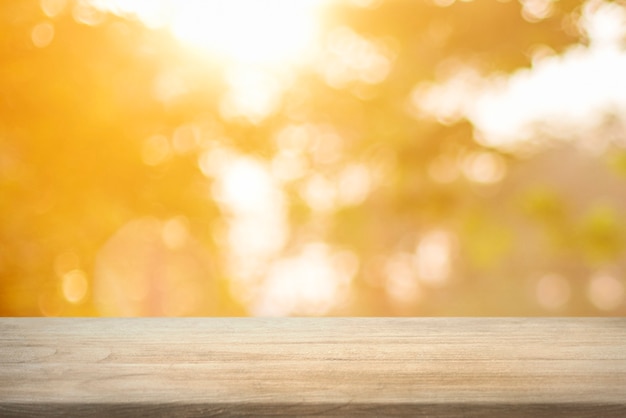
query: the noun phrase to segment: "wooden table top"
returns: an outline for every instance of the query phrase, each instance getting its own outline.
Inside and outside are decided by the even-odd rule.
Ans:
[[[0,318],[0,416],[211,416],[215,415],[414,416],[552,416],[626,417],[626,318],[136,318]]]

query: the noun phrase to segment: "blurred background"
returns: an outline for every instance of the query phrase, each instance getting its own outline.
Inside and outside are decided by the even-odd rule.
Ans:
[[[519,0],[226,0],[222,1],[76,0],[0,0],[0,316],[261,316],[318,315],[362,316],[445,315],[626,315],[626,1]]]

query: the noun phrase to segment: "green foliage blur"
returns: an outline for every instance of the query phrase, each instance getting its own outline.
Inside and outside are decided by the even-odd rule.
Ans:
[[[556,54],[588,41],[575,23],[583,4],[568,0],[554,1],[549,16],[529,20],[518,1],[475,0],[451,2],[387,0],[368,8],[349,1],[329,3],[321,16],[322,35],[342,27],[365,40],[377,40],[391,51],[392,65],[383,81],[366,82],[353,78],[332,86],[313,63],[289,69],[290,83],[276,108],[263,117],[225,116],[223,99],[229,90],[229,70],[221,61],[188,49],[165,28],[150,28],[135,18],[98,10],[94,22],[80,21],[72,10],[85,2],[68,2],[60,13],[47,17],[39,0],[0,1],[0,316],[262,315],[474,315],[625,315],[626,150],[615,142],[596,153],[538,130],[530,142],[540,146],[510,150],[484,144],[469,118],[438,119],[406,110],[413,90],[421,83],[437,83],[469,62],[482,76],[505,75],[532,66],[532,49],[543,44]],[[252,172],[232,191],[234,198],[257,207],[239,209],[220,196],[231,187],[224,177],[230,166]],[[483,182],[471,162],[499,168],[502,177]],[[260,177],[263,172],[272,173],[275,190],[265,193]],[[280,224],[285,219],[283,238],[271,237]],[[279,196],[267,205],[258,195]],[[292,156],[304,168],[291,170]],[[288,126],[302,133],[287,137]],[[610,135],[601,128],[594,136]]]

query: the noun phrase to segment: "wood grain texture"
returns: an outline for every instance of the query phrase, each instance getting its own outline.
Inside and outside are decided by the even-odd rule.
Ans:
[[[291,415],[347,416],[354,415],[391,416],[395,415],[460,417],[465,416],[626,416],[626,318],[299,318],[277,319],[243,318],[118,319],[72,318],[4,318],[0,320],[0,416],[232,416]]]

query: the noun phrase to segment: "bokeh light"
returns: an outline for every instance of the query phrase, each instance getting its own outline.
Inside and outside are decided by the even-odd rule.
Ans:
[[[596,307],[604,311],[610,311],[615,310],[624,304],[624,296],[625,292],[623,283],[613,275],[605,273],[594,274],[589,282],[588,291],[589,298]]]
[[[24,0],[0,4],[0,220],[0,314],[45,316],[366,315],[626,315],[626,82],[626,4],[619,1],[558,2],[549,0],[498,1],[404,0]]]
[[[539,279],[536,285],[536,295],[538,303],[543,307],[552,310],[557,310],[567,303],[570,297],[570,285],[566,278],[557,274],[546,274]]]
[[[54,37],[54,27],[50,22],[45,22],[36,25],[32,30],[31,37],[34,45],[39,48],[43,48],[49,45],[52,41]]]

